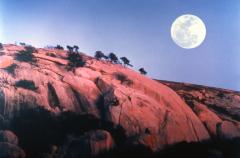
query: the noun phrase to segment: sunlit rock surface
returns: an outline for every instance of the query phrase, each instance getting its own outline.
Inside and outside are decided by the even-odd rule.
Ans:
[[[56,115],[68,111],[83,115],[90,115],[101,122],[111,124],[107,132],[102,135],[107,135],[105,140],[98,142],[98,133],[92,133],[87,139],[97,139],[92,145],[94,149],[93,154],[97,153],[102,150],[107,150],[111,148],[116,137],[111,138],[111,131],[118,127],[122,130],[120,134],[124,135],[126,140],[119,140],[129,144],[142,145],[154,151],[158,151],[167,146],[182,142],[199,142],[211,139],[211,137],[234,138],[240,136],[239,127],[240,129],[239,118],[240,94],[237,92],[208,88],[168,82],[160,82],[153,80],[119,64],[113,64],[108,61],[100,61],[81,53],[86,62],[85,66],[69,70],[67,56],[67,51],[50,49],[37,49],[33,56],[36,60],[32,62],[17,61],[16,56],[25,47],[12,45],[4,45],[4,56],[0,56],[1,63],[4,63],[0,70],[0,114],[3,120],[12,119],[15,113],[25,107],[33,108],[42,107]],[[18,86],[15,84],[24,80],[32,83],[30,85]]]
[[[197,85],[190,84],[165,81],[158,81],[170,87],[177,92],[188,105],[189,105],[205,126],[209,133],[213,137],[218,137],[229,138],[240,137],[240,92],[233,91],[224,89]]]

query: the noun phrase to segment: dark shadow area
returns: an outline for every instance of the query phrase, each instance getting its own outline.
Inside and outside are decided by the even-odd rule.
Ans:
[[[15,64],[11,64],[11,65],[3,69],[6,71],[14,76],[15,76],[15,70],[18,66]]]
[[[20,80],[16,82],[15,85],[17,87],[19,87],[30,90],[35,91],[39,88],[37,87],[36,87],[35,83],[33,81],[29,80]]]
[[[65,143],[68,136],[82,136],[86,132],[98,129],[103,129],[110,132],[115,142],[115,148],[96,157],[99,158],[121,158],[125,157],[148,158],[220,158],[240,158],[240,138],[225,140],[221,140],[207,141],[199,143],[189,143],[183,142],[171,146],[165,147],[165,149],[154,154],[150,149],[140,145],[129,144],[123,128],[95,117],[87,114],[82,115],[72,112],[63,112],[59,114],[54,114],[39,106],[36,108],[30,108],[26,105],[22,105],[22,109],[15,112],[12,119],[8,122],[8,129],[14,132],[18,136],[21,148],[23,148],[26,153],[28,158],[44,158],[44,154],[49,153],[51,146],[55,145],[59,147]]]
[[[9,121],[8,128],[15,133],[18,137],[20,141],[20,145],[24,150],[29,158],[38,158],[43,157],[43,154],[48,152],[52,145],[56,145],[59,146],[63,144],[66,139],[68,135],[80,136],[89,131],[97,129],[104,129],[110,132],[114,138],[119,142],[124,141],[125,139],[124,131],[119,127],[114,127],[111,123],[103,122],[91,115],[86,114],[82,115],[72,112],[63,112],[57,115],[48,111],[40,106],[36,108],[30,108],[26,105],[22,105],[23,108],[21,110],[14,112],[14,117]]]
[[[167,147],[163,150],[155,153],[150,150],[150,149],[140,145],[133,145],[131,146],[127,145],[119,146],[119,147],[107,152],[103,153],[97,157],[100,158],[121,158],[125,157],[148,158],[239,158],[240,156],[239,145],[240,147],[240,138],[235,138],[235,139],[219,141],[210,141],[198,143],[188,143],[184,142],[174,145]]]

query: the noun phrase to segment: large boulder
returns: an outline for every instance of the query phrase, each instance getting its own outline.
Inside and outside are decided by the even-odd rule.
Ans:
[[[93,157],[98,155],[104,152],[106,152],[114,148],[114,142],[110,133],[106,131],[102,130],[98,130],[96,131],[91,131],[86,133],[82,136],[78,138],[73,137],[69,137],[68,140],[63,146],[58,155],[61,157],[66,158],[76,158],[83,157],[81,158]]]
[[[218,127],[218,133],[220,138],[227,139],[237,138],[238,137],[239,139],[240,135],[240,132],[238,128],[231,122],[227,121],[223,121],[222,123],[218,124],[217,129]]]
[[[0,158],[25,158],[26,156],[23,150],[17,146],[9,143],[4,142],[0,142]]]
[[[1,131],[0,132],[0,142],[4,142],[9,143],[14,145],[18,145],[18,139],[16,135],[11,131],[7,130],[3,130]]]
[[[6,68],[12,65],[13,63],[13,58],[9,56],[0,56],[0,68]]]

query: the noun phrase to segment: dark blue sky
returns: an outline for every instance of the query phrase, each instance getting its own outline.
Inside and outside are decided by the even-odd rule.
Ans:
[[[25,42],[40,47],[57,44],[66,45],[71,45],[76,44],[80,46],[80,50],[88,54],[93,55],[96,50],[101,50],[106,53],[114,52],[119,56],[127,56],[135,67],[135,69],[143,66],[148,72],[150,77],[155,78],[183,82],[181,81],[240,90],[240,0],[0,0],[0,40],[4,43]],[[194,49],[187,50],[179,47],[172,41],[170,34],[171,23],[181,14],[193,14],[201,18],[204,22],[207,29],[207,35],[205,40],[202,45]]]

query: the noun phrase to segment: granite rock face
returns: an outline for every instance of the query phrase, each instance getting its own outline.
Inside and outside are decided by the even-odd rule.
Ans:
[[[202,122],[205,126],[209,133],[213,138],[228,138],[226,139],[240,137],[240,92],[233,91],[224,89],[204,86],[184,83],[180,83],[165,81],[158,81],[170,87],[178,93],[182,98],[189,106]]]
[[[199,142],[211,139],[212,136],[217,136],[225,138],[239,137],[239,108],[240,96],[238,93],[226,92],[226,96],[219,91],[220,98],[216,98],[213,92],[206,93],[200,90],[185,91],[185,86],[177,88],[166,82],[160,83],[123,66],[119,64],[113,64],[108,61],[101,61],[80,53],[85,62],[85,66],[75,68],[70,70],[68,67],[67,51],[51,49],[39,49],[30,56],[35,60],[27,61],[19,60],[18,56],[19,52],[24,51],[25,47],[13,45],[4,45],[4,56],[0,56],[0,114],[3,120],[9,120],[14,117],[14,114],[24,108],[34,108],[41,107],[49,111],[55,115],[60,115],[65,112],[72,112],[81,115],[89,115],[103,123],[111,124],[105,132],[96,130],[90,134],[87,134],[79,139],[80,143],[91,140],[90,146],[87,150],[94,155],[103,150],[109,150],[113,146],[115,137],[112,137],[111,131],[118,127],[127,140],[121,140],[129,143],[142,145],[149,148],[153,151],[158,151],[167,146],[182,142]],[[221,98],[231,98],[231,101],[222,103]],[[99,140],[100,137],[104,137],[104,140]],[[224,110],[219,112],[219,108]]]

